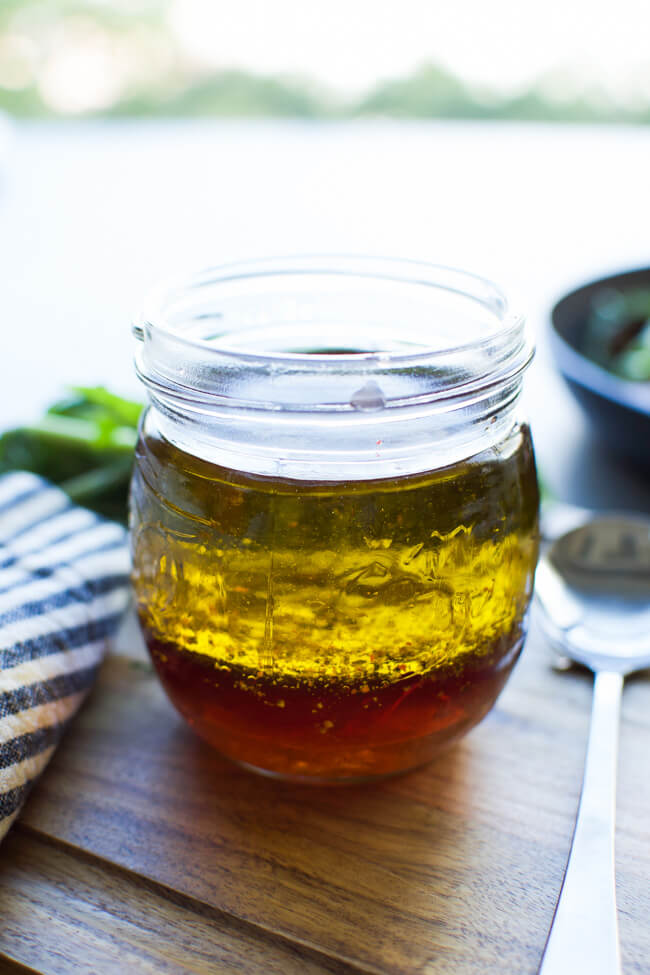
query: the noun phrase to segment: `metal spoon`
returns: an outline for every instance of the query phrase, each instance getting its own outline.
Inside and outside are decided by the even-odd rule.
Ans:
[[[536,594],[542,626],[557,651],[594,671],[594,697],[582,792],[568,865],[540,969],[540,975],[572,975],[581,971],[593,975],[614,975],[621,972],[615,892],[614,842],[616,766],[621,695],[625,676],[650,666],[650,518],[642,515],[598,515],[553,542],[537,568]]]

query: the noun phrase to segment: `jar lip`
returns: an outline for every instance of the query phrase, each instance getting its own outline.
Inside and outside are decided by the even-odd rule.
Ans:
[[[384,364],[405,365],[435,357],[456,355],[464,350],[478,350],[519,332],[524,323],[524,316],[512,311],[503,292],[488,278],[449,266],[411,259],[324,253],[243,260],[221,264],[180,275],[151,289],[140,311],[132,320],[132,330],[135,337],[143,342],[147,330],[172,338],[188,348],[226,355],[234,362],[288,364],[355,364],[380,361]],[[190,289],[204,286],[290,275],[334,275],[390,281],[411,286],[429,287],[472,299],[498,318],[499,326],[481,338],[440,348],[422,347],[407,353],[376,351],[352,352],[250,352],[212,341],[185,335],[171,325],[165,306],[174,296]],[[448,276],[459,286],[453,287],[439,279]],[[472,286],[485,292],[484,298],[469,291]]]
[[[351,413],[438,404],[442,408],[459,409],[472,398],[490,395],[519,376],[530,362],[534,351],[522,316],[511,311],[503,293],[488,279],[453,268],[412,260],[346,255],[309,255],[228,263],[181,277],[152,291],[132,329],[142,345],[136,357],[136,371],[154,399],[185,411],[193,405],[209,412],[226,408],[260,411]]]

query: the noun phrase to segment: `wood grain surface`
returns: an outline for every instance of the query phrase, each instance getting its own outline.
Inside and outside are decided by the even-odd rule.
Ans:
[[[7,971],[70,972],[431,973],[536,972],[564,871],[579,795],[590,706],[590,678],[582,672],[555,673],[540,638],[533,631],[520,664],[494,710],[478,728],[425,769],[372,786],[329,789],[294,786],[255,777],[228,764],[196,738],[173,712],[147,662],[121,653],[109,656],[98,684],[4,844],[0,858],[0,956]],[[622,953],[627,972],[647,972],[650,953],[650,777],[650,677],[629,681],[624,700],[618,799],[617,864]]]

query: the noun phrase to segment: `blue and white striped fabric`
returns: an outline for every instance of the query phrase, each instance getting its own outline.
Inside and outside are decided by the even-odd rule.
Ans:
[[[0,477],[0,839],[5,835],[36,778],[46,766],[62,734],[90,689],[104,654],[107,638],[116,630],[129,599],[129,562],[125,529],[72,504],[63,492],[30,473],[12,473]]]

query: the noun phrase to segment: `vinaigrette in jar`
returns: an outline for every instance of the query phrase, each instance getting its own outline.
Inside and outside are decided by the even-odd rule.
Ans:
[[[328,782],[370,778],[418,766],[485,717],[521,652],[537,554],[537,483],[529,428],[497,402],[482,423],[473,454],[420,470],[431,450],[414,453],[409,461],[383,463],[384,434],[392,446],[396,435],[383,417],[391,406],[373,401],[376,389],[390,384],[383,365],[382,378],[368,384],[355,377],[350,390],[361,383],[359,429],[353,433],[328,415],[334,439],[319,457],[318,442],[306,465],[262,462],[250,448],[240,423],[229,442],[238,442],[237,464],[218,463],[230,454],[221,446],[231,404],[219,404],[220,416],[207,436],[205,415],[198,418],[202,434],[178,434],[174,411],[163,409],[160,378],[137,446],[131,513],[133,576],[142,630],[157,671],[170,698],[195,730],[225,755],[251,768],[289,778]],[[271,421],[259,438],[260,451],[278,442],[278,456],[291,452]],[[421,373],[398,373],[402,400],[421,389]],[[354,443],[361,444],[370,477],[354,466]],[[450,421],[439,417],[432,436],[450,438]],[[246,376],[246,394],[260,396],[259,376]],[[333,353],[325,370],[341,357],[355,360],[349,349]],[[294,394],[287,413],[301,413],[301,397]],[[274,380],[274,392],[287,400],[287,384]],[[491,433],[495,411],[501,418],[498,435]],[[348,446],[343,463],[336,464],[336,452]],[[209,399],[201,388],[201,411]]]

